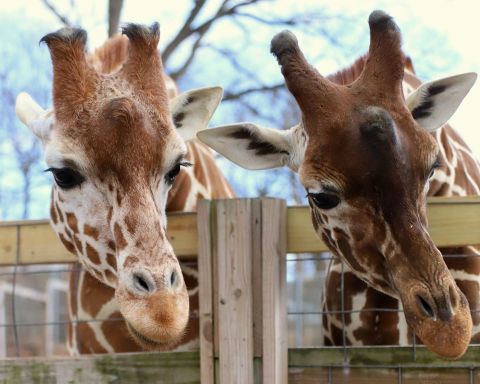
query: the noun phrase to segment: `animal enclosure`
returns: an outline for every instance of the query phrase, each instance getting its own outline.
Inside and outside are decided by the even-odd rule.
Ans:
[[[169,215],[169,238],[181,260],[185,262],[198,258],[200,286],[200,350],[184,352],[148,353],[66,357],[63,343],[67,324],[65,276],[71,267],[62,263],[72,263],[74,259],[62,246],[46,221],[2,223],[0,227],[0,262],[3,266],[0,296],[3,305],[0,314],[0,351],[2,358],[0,376],[5,383],[62,383],[66,382],[137,383],[191,383],[195,382],[240,383],[287,383],[315,383],[451,383],[480,383],[480,370],[476,369],[480,356],[480,347],[472,345],[463,358],[457,361],[441,360],[413,340],[412,346],[351,347],[346,345],[327,347],[322,345],[322,306],[321,277],[330,256],[325,245],[317,239],[312,228],[307,207],[287,207],[281,199],[233,199],[216,201],[202,201],[197,212]],[[480,197],[430,198],[428,211],[430,231],[437,246],[480,244]],[[29,309],[19,313],[21,305]]]

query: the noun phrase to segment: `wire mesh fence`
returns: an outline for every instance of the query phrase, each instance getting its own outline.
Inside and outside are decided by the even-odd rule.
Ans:
[[[383,306],[378,303],[361,309],[352,306],[348,280],[342,273],[338,285],[338,292],[334,292],[335,307],[324,307],[325,300],[332,298],[329,292],[325,291],[332,255],[327,252],[317,254],[301,253],[326,248],[315,248],[309,244],[309,248],[302,250],[291,248],[286,260],[288,337],[289,345],[289,382],[325,382],[329,383],[346,382],[366,383],[385,382],[407,383],[436,381],[440,375],[444,380],[439,382],[475,382],[480,373],[476,363],[480,360],[480,351],[478,347],[471,348],[461,360],[450,364],[429,353],[413,335],[403,343],[408,347],[398,348],[396,343],[373,348],[360,348],[350,343],[349,326],[364,313],[393,314],[403,318],[402,307]],[[2,303],[0,311],[0,353],[5,357],[67,355],[68,328],[70,324],[101,322],[120,322],[121,318],[99,318],[87,320],[69,315],[68,308],[69,281],[72,268],[77,274],[81,270],[71,264],[37,264],[27,265],[29,252],[33,252],[33,244],[28,245],[29,236],[25,235],[24,240],[27,245],[22,248],[23,258],[16,256],[20,263],[0,268],[0,299]],[[324,330],[325,319],[329,317],[339,320],[340,338],[336,339],[335,346],[325,346],[325,340],[329,335]],[[458,254],[451,252],[445,255],[446,260],[472,260],[480,256],[475,253]],[[479,239],[477,227],[468,226],[462,233],[472,232],[467,239]],[[449,239],[442,244],[455,245],[457,240]],[[51,260],[48,254],[31,262],[38,263],[39,259]],[[478,308],[472,308],[472,316],[478,318]],[[45,248],[37,247],[34,252],[45,253]],[[79,278],[73,278],[73,293]],[[193,362],[199,355],[189,355]],[[198,317],[198,312],[192,312],[192,317]],[[348,272],[345,267],[339,267],[343,272]],[[15,253],[8,250],[10,257]],[[290,243],[299,245],[299,241]]]
[[[37,265],[23,265],[0,267],[0,357],[67,355],[68,324],[86,322],[112,322],[123,321],[122,317],[114,318],[82,320],[70,314],[68,301],[69,287],[69,279],[72,278],[72,286],[76,291],[78,283],[78,274],[81,270],[81,266],[70,264],[41,264]],[[289,254],[287,258],[287,294],[288,334],[289,348],[325,347],[324,322],[324,315],[334,315],[341,318],[345,321],[345,317],[360,312],[358,309],[345,309],[343,299],[339,310],[329,310],[324,307],[325,289],[328,267],[333,257],[329,252],[317,254]],[[403,315],[401,308],[388,308],[380,307],[366,307],[360,311],[374,313],[393,312]],[[408,344],[411,348],[412,358],[415,362],[416,348],[419,341],[413,336]],[[445,259],[473,257],[480,257],[474,253],[465,255],[445,255]],[[346,349],[350,347],[343,334],[343,342],[340,346]],[[198,312],[192,312],[191,317],[198,317]],[[472,315],[480,311],[472,309]],[[340,297],[346,296],[341,292]]]
[[[124,321],[122,317],[115,317],[86,319],[78,316],[78,312],[71,314],[68,295],[77,293],[79,281],[78,276],[83,270],[79,264],[38,264],[29,265],[0,266],[0,358],[17,357],[36,357],[67,356],[72,353],[68,349],[69,332],[75,332],[78,328],[70,326],[74,324],[91,324],[95,323],[110,324]],[[198,311],[191,311],[190,318],[198,318]],[[195,262],[183,264],[190,268],[195,266]],[[95,300],[95,294],[92,293],[90,300]]]

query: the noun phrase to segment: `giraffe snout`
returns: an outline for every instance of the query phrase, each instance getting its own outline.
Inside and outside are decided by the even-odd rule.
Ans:
[[[468,303],[465,297],[452,279],[433,286],[418,286],[403,297],[402,301],[408,324],[423,343],[432,351],[445,358],[455,359],[463,355],[470,342],[472,330],[472,320]]]
[[[178,262],[172,262],[167,265],[153,265],[146,263],[139,262],[120,274],[119,282],[115,294],[121,312],[126,322],[133,340],[146,349],[153,350],[163,350],[171,347],[180,340],[184,333],[189,317],[189,295]]]

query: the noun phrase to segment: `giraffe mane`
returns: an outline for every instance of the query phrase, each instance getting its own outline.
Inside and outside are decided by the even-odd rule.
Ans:
[[[95,49],[94,53],[89,58],[93,66],[101,73],[107,74],[112,73],[120,69],[122,65],[125,61],[128,53],[128,49],[129,41],[127,36],[119,34],[112,37],[99,47]]]
[[[119,70],[127,58],[129,41],[127,35],[118,34],[110,38],[93,52],[88,58],[90,62],[98,72],[105,74],[113,73]],[[174,81],[171,77],[164,74],[164,78],[169,98],[176,97],[179,93],[178,89]]]
[[[340,85],[347,85],[355,81],[359,77],[363,70],[366,62],[368,58],[368,54],[365,54],[356,59],[354,63],[334,73],[327,76],[328,79],[333,82]],[[411,58],[407,55],[405,58],[405,69],[411,73],[411,74],[415,74],[415,72]]]

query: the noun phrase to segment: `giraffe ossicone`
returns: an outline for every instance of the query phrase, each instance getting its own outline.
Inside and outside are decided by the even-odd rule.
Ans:
[[[189,316],[189,298],[178,260],[166,235],[166,207],[168,194],[182,167],[186,166],[187,149],[185,141],[195,137],[195,131],[206,127],[222,97],[222,88],[214,87],[189,91],[170,100],[160,55],[157,49],[160,33],[157,23],[149,27],[129,23],[123,30],[124,36],[117,39],[119,51],[126,56],[116,68],[112,63],[101,67],[106,61],[96,62],[84,52],[87,36],[83,30],[67,28],[47,35],[42,39],[49,47],[53,68],[53,111],[45,111],[29,95],[22,93],[17,97],[16,114],[43,143],[46,163],[54,178],[50,213],[52,226],[67,250],[75,254],[88,273],[104,285],[114,289],[116,302],[133,339],[145,349],[166,349],[177,343],[184,333]]]
[[[300,180],[307,191],[314,230],[356,276],[375,289],[401,301],[408,325],[428,348],[445,358],[459,358],[465,351],[472,335],[472,320],[467,299],[454,280],[427,230],[426,197],[430,182],[443,156],[438,144],[430,132],[442,126],[455,111],[476,80],[476,75],[471,73],[456,76],[425,84],[405,100],[403,93],[404,70],[408,62],[402,50],[399,28],[390,16],[379,10],[369,15],[370,47],[360,74],[351,82],[343,83],[325,78],[307,62],[292,32],[283,32],[273,38],[271,48],[279,63],[287,86],[302,111],[302,123],[284,132],[264,128],[248,123],[208,129],[197,134],[199,139],[238,165],[251,169],[271,168],[286,165],[299,173]]]

